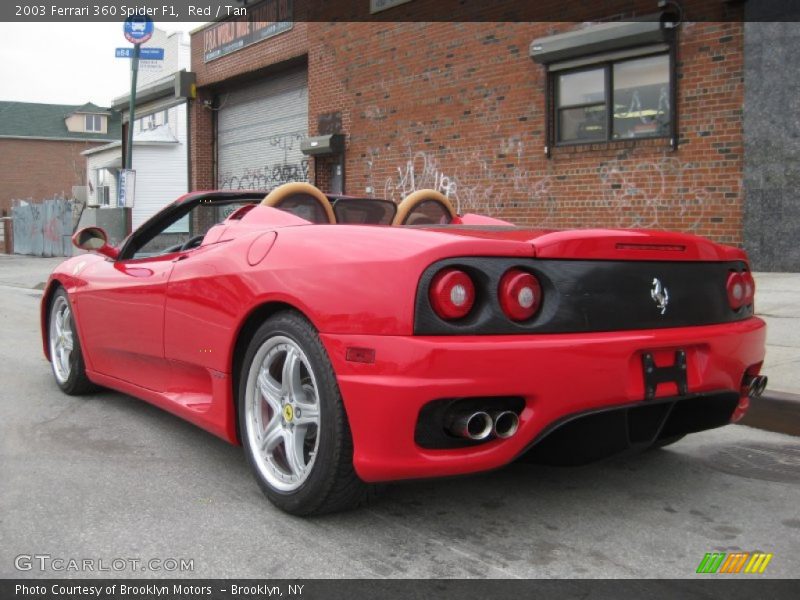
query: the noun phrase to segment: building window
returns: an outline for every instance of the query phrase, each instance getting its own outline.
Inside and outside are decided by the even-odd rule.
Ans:
[[[97,204],[100,206],[110,206],[110,188],[107,171],[106,169],[96,169],[96,176]]]
[[[168,109],[160,112],[144,116],[137,120],[137,130],[140,132],[148,131],[163,125],[168,124]]]
[[[138,129],[140,132],[152,130],[155,126],[155,120],[154,115],[148,115],[137,120],[138,122]]]
[[[554,72],[555,100],[554,113],[557,144],[589,143],[652,137],[669,137],[671,133],[672,110],[670,103],[673,82],[671,77],[670,58],[668,54],[659,54],[654,56],[601,63],[588,68]]]
[[[85,115],[85,132],[103,132],[103,117],[100,115]]]

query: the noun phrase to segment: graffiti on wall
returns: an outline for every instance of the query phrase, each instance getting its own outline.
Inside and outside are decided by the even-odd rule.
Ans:
[[[478,152],[468,153],[463,161],[453,171],[443,168],[433,152],[413,151],[409,147],[406,161],[395,168],[395,173],[384,180],[381,187],[375,185],[374,167],[378,157],[378,149],[372,149],[366,162],[367,180],[370,187],[383,197],[398,202],[411,193],[420,189],[435,189],[452,200],[458,213],[478,212],[496,216],[504,210],[533,205],[543,209],[550,218],[555,212],[556,205],[552,193],[550,176],[539,176],[518,166],[501,171],[492,168],[485,156]],[[505,139],[501,151],[512,152],[517,156],[516,165],[520,164],[523,152],[523,143],[516,138]]]
[[[239,170],[230,170],[220,173],[218,188],[225,190],[265,190],[273,188],[284,183],[300,181],[308,181],[309,171],[309,160],[299,153],[301,142],[308,136],[303,132],[289,132],[268,136],[265,140],[267,145],[278,151],[270,151],[269,155],[276,159],[274,163],[255,168],[246,168]]]
[[[284,183],[300,181],[308,181],[309,171],[308,159],[304,158],[298,162],[292,163],[279,163],[257,169],[245,169],[237,174],[232,172],[223,173],[218,187],[223,190],[268,190]]]
[[[454,203],[459,213],[472,212],[479,208],[490,215],[502,208],[502,195],[496,193],[493,186],[485,182],[491,181],[488,163],[484,160],[478,159],[467,163],[457,170],[450,172],[443,169],[434,154],[421,151],[409,152],[409,158],[400,166],[396,167],[396,175],[387,177],[383,184],[383,197],[398,202],[411,193],[420,189],[433,189],[450,198]],[[470,180],[482,181],[481,185],[471,185]]]
[[[301,132],[295,132],[293,133],[272,135],[267,138],[268,144],[273,147],[279,148],[284,151],[283,163],[287,163],[289,160],[289,152],[300,148],[300,144],[307,136]]]
[[[662,216],[669,215],[670,219],[679,218],[684,224],[682,229],[695,230],[700,227],[710,199],[710,190],[702,184],[705,178],[691,163],[684,163],[675,157],[662,157],[657,159],[640,161],[630,164],[617,160],[602,163],[599,174],[604,207],[613,210],[617,216],[617,226],[653,228],[666,227]]]
[[[71,201],[60,198],[55,198],[38,203],[18,202],[12,208],[14,249],[14,254],[21,254],[39,256],[70,256],[72,248],[70,238],[73,232],[73,207]]]
[[[453,169],[443,166],[435,153],[414,150],[408,145],[405,160],[394,166],[392,175],[382,180],[377,176],[380,151],[377,147],[369,150],[365,162],[367,183],[374,193],[397,202],[412,192],[421,189],[433,189],[449,197],[459,213],[474,212],[496,216],[515,209],[536,210],[538,224],[546,227],[558,225],[558,220],[560,203],[568,204],[570,178],[526,169],[523,143],[518,137],[501,140],[498,150],[482,154],[478,152],[467,153],[463,160],[460,153]],[[622,227],[669,228],[678,220],[684,230],[696,230],[701,226],[708,210],[713,191],[706,187],[707,179],[696,165],[671,156],[663,156],[653,159],[618,159],[602,162],[590,171],[597,181],[589,187],[595,190],[595,197],[587,200],[588,205],[611,216],[612,225]],[[500,156],[503,160],[490,162],[485,156]]]

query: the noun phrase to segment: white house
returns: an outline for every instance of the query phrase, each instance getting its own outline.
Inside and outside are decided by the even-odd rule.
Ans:
[[[132,168],[136,171],[135,198],[131,215],[131,226],[134,230],[164,206],[188,190],[187,98],[192,81],[192,74],[187,72],[190,62],[190,47],[180,32],[169,34],[156,28],[151,40],[142,47],[164,48],[164,61],[142,61],[137,83]],[[87,157],[88,207],[117,207],[119,172],[123,165],[122,140],[82,152]],[[127,127],[130,98],[128,94],[115,98],[112,107],[122,113],[123,123]]]

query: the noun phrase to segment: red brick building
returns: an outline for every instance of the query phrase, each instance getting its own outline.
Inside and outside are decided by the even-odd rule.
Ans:
[[[739,22],[683,22],[631,31],[598,15],[591,22],[303,22],[303,3],[286,4],[271,0],[251,8],[249,18],[216,23],[192,34],[192,69],[197,75],[198,94],[190,109],[192,188],[270,188],[284,180],[305,179],[329,191],[333,159],[301,155],[298,142],[305,137],[338,132],[346,135],[345,193],[399,199],[415,189],[430,187],[447,193],[463,212],[484,212],[522,224],[551,227],[640,226],[691,231],[725,243],[743,244],[743,24]],[[641,3],[653,12],[656,2]],[[606,18],[625,16],[606,12]]]
[[[0,214],[9,213],[12,200],[29,200],[38,201],[55,197],[71,197],[72,187],[86,184],[86,160],[81,151],[120,139],[120,120],[118,114],[90,103],[80,106],[14,102],[0,102]]]

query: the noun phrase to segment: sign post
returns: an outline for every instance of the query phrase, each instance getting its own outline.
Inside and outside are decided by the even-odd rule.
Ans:
[[[146,42],[151,38],[154,28],[153,22],[148,16],[131,16],[124,22],[124,34],[126,39],[134,45],[131,63],[131,87],[126,151],[125,156],[125,170],[132,170],[133,138],[133,134],[135,115],[135,107],[138,67],[139,59],[141,55],[141,44]]]
[[[129,108],[129,114],[125,163],[125,168],[128,170],[132,169],[133,139],[135,103],[138,69],[138,65],[141,51],[139,43],[135,43],[131,63],[131,88]]]
[[[134,170],[124,169],[119,170],[119,181],[117,203],[117,207],[128,208],[133,208],[135,196],[135,177],[136,173]]]

